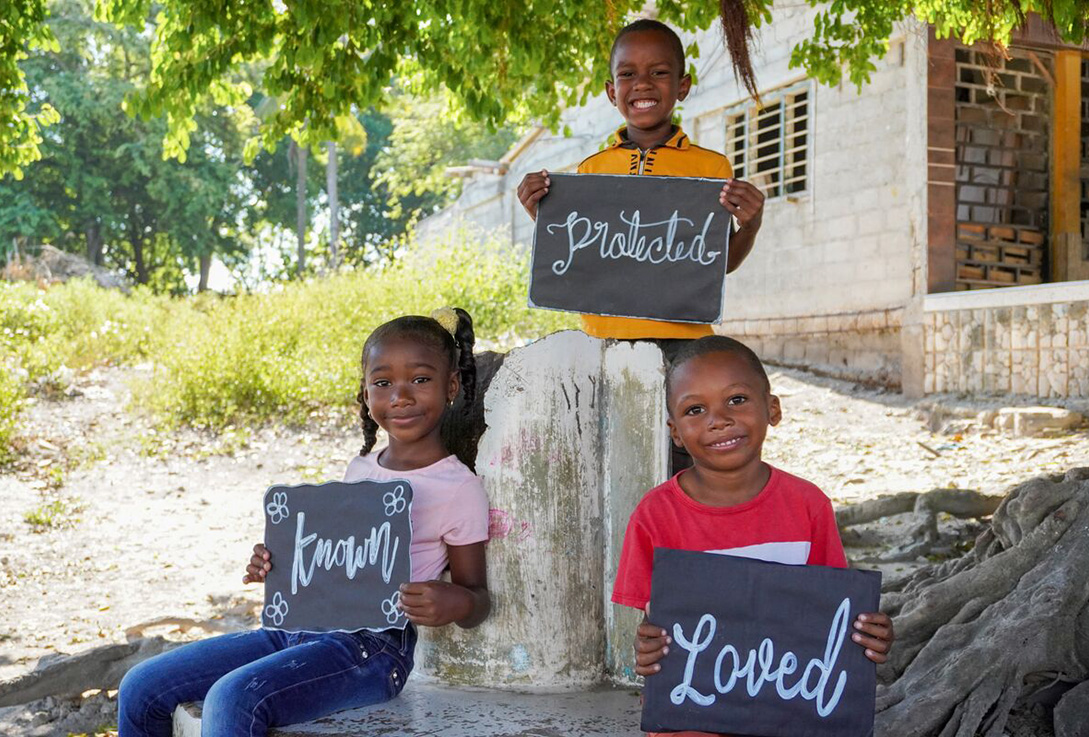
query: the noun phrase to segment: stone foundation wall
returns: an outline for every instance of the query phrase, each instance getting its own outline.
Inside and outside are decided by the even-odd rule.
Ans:
[[[902,308],[861,312],[790,318],[776,318],[727,322],[716,328],[717,332],[740,340],[754,350],[762,359],[775,364],[808,369],[835,377],[896,388],[901,385],[902,355],[901,336]]]
[[[1041,398],[1089,397],[1089,282],[1083,281],[967,293],[928,296],[926,300],[923,319],[925,375],[924,388],[926,393],[954,392],[1037,396]]]

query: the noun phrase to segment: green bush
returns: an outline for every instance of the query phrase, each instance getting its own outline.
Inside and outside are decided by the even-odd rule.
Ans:
[[[130,297],[116,291],[100,289],[91,280],[77,280],[44,290],[27,283],[0,283],[0,352],[26,371],[30,382],[47,376],[64,366],[75,369],[85,369],[100,363],[124,363],[149,356],[156,329],[173,307],[169,299],[139,289]]]
[[[446,305],[462,307],[473,316],[481,347],[505,348],[575,324],[571,315],[527,308],[528,258],[493,240],[475,238],[463,232],[442,244],[414,251],[394,266],[288,285],[274,294],[244,296],[215,302],[174,317],[169,337],[155,354],[156,373],[138,393],[138,399],[167,421],[214,427],[255,420],[277,419],[300,424],[318,408],[351,404],[359,386],[359,352],[367,335],[379,324],[402,314],[428,314],[432,309]]]
[[[473,315],[480,349],[504,349],[576,324],[573,315],[527,308],[528,256],[499,241],[464,232],[433,246],[412,248],[393,266],[286,284],[267,294],[170,298],[139,289],[128,295],[99,288],[87,280],[41,289],[31,284],[0,284],[0,457],[8,447],[27,382],[42,386],[69,369],[84,370],[96,365],[148,363],[154,368],[133,386],[136,403],[153,411],[166,425],[183,424],[214,428],[268,420],[301,423],[322,408],[347,406],[354,402],[359,380],[359,353],[366,336],[381,323],[403,314],[425,314],[440,306],[459,306]]]
[[[0,362],[0,466],[11,461],[11,442],[15,433],[17,421],[23,399],[23,377],[16,367],[7,362]]]

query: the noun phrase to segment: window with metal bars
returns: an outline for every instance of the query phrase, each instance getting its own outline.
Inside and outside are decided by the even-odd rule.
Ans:
[[[809,88],[807,83],[763,96],[761,108],[751,104],[738,106],[726,114],[727,154],[736,177],[750,181],[760,187],[768,199],[805,192],[808,188]]]

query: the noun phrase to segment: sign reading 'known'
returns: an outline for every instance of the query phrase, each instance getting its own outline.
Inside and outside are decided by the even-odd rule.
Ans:
[[[400,584],[411,581],[410,543],[412,534],[410,516],[413,493],[408,481],[363,481],[350,483],[334,482],[317,485],[273,486],[264,494],[265,545],[270,554],[271,569],[265,580],[265,605],[262,611],[262,626],[275,629],[316,632],[344,630],[403,628],[408,621],[398,607]]]
[[[718,201],[723,180],[676,177],[550,174],[551,185],[548,195],[541,200],[536,220],[529,297],[532,306],[593,314],[682,322],[711,323],[721,319],[731,217]]]
[[[873,733],[876,678],[875,666],[851,638],[857,615],[878,610],[881,574],[875,572],[770,563],[725,555],[658,548],[655,552],[649,619],[667,631],[673,640],[657,674],[646,678],[642,730],[661,732],[688,730],[769,737],[869,737]]]

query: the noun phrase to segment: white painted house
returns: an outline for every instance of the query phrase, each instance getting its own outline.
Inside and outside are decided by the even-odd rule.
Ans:
[[[990,86],[980,52],[934,37],[924,24],[901,26],[867,87],[822,87],[788,66],[792,46],[811,32],[815,10],[792,3],[776,10],[774,23],[758,31],[756,70],[764,108],[759,111],[735,80],[717,28],[699,33],[698,83],[680,108],[682,124],[696,144],[726,152],[738,175],[760,185],[768,196],[763,226],[752,255],[726,282],[727,318],[717,330],[744,340],[768,360],[903,388],[907,394],[960,391],[1063,397],[1089,396],[1089,214],[1089,96],[1089,51],[1060,45],[1040,22],[1028,24]],[[571,171],[623,122],[603,94],[563,115],[571,136],[535,129],[507,153],[499,170],[482,168],[467,181],[459,201],[421,224],[420,236],[432,239],[462,220],[507,232],[516,248],[532,242],[532,223],[516,199],[517,184],[531,170]]]

